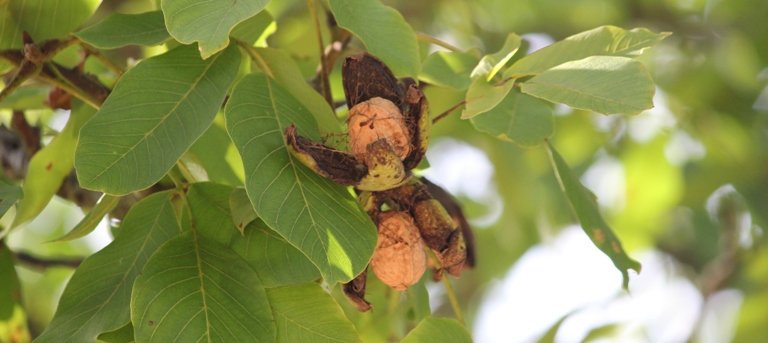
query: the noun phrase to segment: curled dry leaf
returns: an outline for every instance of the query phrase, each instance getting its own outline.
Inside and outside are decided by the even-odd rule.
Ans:
[[[379,214],[378,219],[378,243],[371,262],[372,270],[381,281],[396,290],[403,291],[413,284],[417,283],[425,271],[426,267],[426,256],[423,243],[419,231],[410,215],[405,212],[390,211]]]

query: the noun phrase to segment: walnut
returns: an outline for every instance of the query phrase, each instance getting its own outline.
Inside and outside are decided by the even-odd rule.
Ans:
[[[360,160],[364,160],[368,145],[382,138],[386,140],[401,160],[405,159],[411,151],[411,139],[406,121],[399,108],[392,102],[380,97],[373,97],[354,106],[350,110],[348,121],[349,135],[349,143],[353,154]]]
[[[426,257],[425,248],[418,229],[410,215],[405,212],[390,211],[381,213],[377,216],[378,226],[378,242],[371,263],[372,270],[381,281],[396,290],[403,291],[413,284],[417,283],[425,271],[426,267]]]

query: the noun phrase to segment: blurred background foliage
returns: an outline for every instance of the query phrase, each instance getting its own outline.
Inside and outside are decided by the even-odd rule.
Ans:
[[[689,322],[677,323],[679,334],[668,336],[654,332],[652,320],[644,320],[645,313],[614,314],[607,303],[583,302],[564,313],[552,312],[546,304],[517,308],[513,310],[544,318],[545,328],[527,327],[508,319],[481,315],[491,303],[506,304],[500,296],[538,291],[534,288],[497,290],[535,247],[551,247],[576,222],[553,173],[544,147],[524,149],[479,132],[455,113],[433,127],[427,175],[459,197],[475,227],[479,266],[454,283],[467,321],[478,341],[542,340],[575,341],[621,336],[628,341],[656,341],[662,337],[715,343],[721,339],[743,342],[768,342],[768,241],[764,233],[768,211],[768,25],[768,2],[761,0],[561,0],[446,0],[432,1],[384,0],[386,4],[398,9],[415,31],[434,36],[462,50],[497,51],[511,31],[524,37],[530,51],[584,30],[608,24],[625,28],[644,27],[656,32],[667,31],[674,33],[642,57],[658,86],[654,108],[635,116],[618,115],[608,116],[561,107],[556,109],[556,131],[551,140],[584,183],[596,194],[604,215],[631,254],[644,262],[643,274],[631,274],[630,291],[643,293],[642,276],[657,267],[667,277],[648,282],[670,285],[675,281],[690,285],[697,299]],[[41,244],[67,232],[82,217],[82,211],[57,198],[38,219],[11,234],[9,246],[41,256],[85,256],[100,247],[92,237],[67,243]],[[317,44],[306,1],[272,1],[267,8],[276,19],[278,28],[267,44],[289,51],[309,80],[318,64]],[[18,269],[31,331],[38,334],[52,316],[55,302],[70,272],[67,268],[30,268],[22,263]],[[539,289],[579,297],[570,287],[569,275],[581,275],[600,289],[610,301],[621,301],[628,296],[620,290],[620,276],[609,263],[598,266],[557,264],[535,272],[552,275],[557,284]],[[137,13],[157,8],[154,1],[104,0],[93,21],[110,12]],[[433,116],[463,100],[463,91],[447,88],[426,88]],[[568,336],[567,322],[590,310],[603,320],[579,321],[582,333]],[[122,61],[153,53],[132,47],[111,51],[111,58]],[[439,299],[440,285],[430,286],[433,311],[451,316],[450,306]],[[338,64],[332,75],[335,98],[343,100]],[[422,59],[441,48],[422,41]],[[56,116],[41,114],[40,124],[53,128]],[[721,307],[723,293],[731,296],[733,307]],[[612,277],[588,279],[599,268]],[[378,340],[372,323],[368,338]],[[375,303],[378,285],[369,290]],[[554,294],[530,294],[543,300]],[[0,324],[0,337],[5,337],[3,330],[13,330]],[[648,256],[662,256],[655,265]],[[351,49],[364,49],[354,40]],[[666,305],[650,302],[645,307]],[[359,322],[356,312],[347,313]]]

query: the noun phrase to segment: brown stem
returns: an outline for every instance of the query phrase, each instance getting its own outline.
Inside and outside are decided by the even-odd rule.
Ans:
[[[326,46],[322,54],[321,63],[317,70],[315,78],[312,80],[312,84],[315,89],[319,91],[324,87],[322,84],[324,82],[323,78],[327,79],[336,61],[343,53],[352,38],[352,34],[348,31],[338,26],[331,12],[326,12],[328,24],[332,34],[332,40],[330,44]],[[321,70],[324,66],[325,71]],[[329,104],[333,105],[331,101]]]
[[[324,46],[322,36],[322,34],[316,7],[313,0],[307,0],[307,5],[314,22],[320,58],[320,63],[318,72],[320,77],[320,91],[328,104],[331,105],[333,101],[328,74],[328,68],[324,56]]]
[[[118,65],[98,50],[94,48],[87,44],[81,42],[81,47],[91,56],[95,57],[99,61],[107,68],[119,77],[124,73],[123,68]]]
[[[59,267],[76,268],[81,264],[83,260],[82,258],[65,257],[58,258],[48,257],[40,257],[24,252],[15,252],[14,255],[15,259],[20,262],[20,264],[35,270],[44,270],[53,267]]]
[[[466,104],[466,100],[462,100],[437,116],[433,118],[432,123],[434,124],[448,116],[450,114],[457,109]]]

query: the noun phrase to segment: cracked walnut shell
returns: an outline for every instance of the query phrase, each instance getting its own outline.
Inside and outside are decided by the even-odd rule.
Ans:
[[[395,290],[403,291],[413,284],[417,283],[426,270],[426,258],[425,247],[418,230],[411,216],[405,212],[390,211],[381,213],[377,216],[378,228],[378,242],[371,263],[372,270],[381,281]]]
[[[352,153],[360,160],[364,160],[368,145],[382,138],[386,140],[401,160],[405,159],[411,151],[410,136],[406,121],[399,108],[392,102],[380,97],[375,97],[357,104],[350,109],[348,121],[349,135],[349,142]]]

